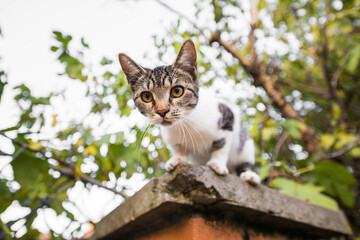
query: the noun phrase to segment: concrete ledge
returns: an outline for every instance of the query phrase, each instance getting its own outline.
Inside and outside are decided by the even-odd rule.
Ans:
[[[241,181],[237,176],[229,175],[224,177],[217,175],[206,166],[180,165],[172,172],[166,174],[160,178],[152,180],[132,197],[128,199],[96,225],[94,239],[135,239],[186,220],[194,216],[213,221],[225,221],[232,225],[237,225],[244,229],[248,228],[256,232],[276,233],[285,236],[307,239],[312,238],[327,238],[351,235],[351,229],[342,211],[334,211],[282,194],[275,190],[262,186],[254,187]]]

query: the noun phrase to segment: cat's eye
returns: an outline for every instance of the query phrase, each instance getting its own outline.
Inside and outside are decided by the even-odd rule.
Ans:
[[[142,92],[141,95],[141,99],[145,102],[151,102],[153,98],[152,94],[149,92]]]
[[[171,91],[171,96],[175,98],[181,97],[182,96],[184,92],[184,88],[180,86],[176,86],[172,88]]]

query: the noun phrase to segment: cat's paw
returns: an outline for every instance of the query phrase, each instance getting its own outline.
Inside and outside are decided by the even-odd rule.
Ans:
[[[241,180],[245,181],[253,185],[259,185],[261,183],[261,179],[259,175],[256,173],[252,171],[248,170],[249,171],[246,171],[240,174],[240,176]]]
[[[206,165],[208,166],[218,174],[221,175],[227,175],[229,172],[228,168],[224,165],[218,162],[219,161],[208,161]]]
[[[187,158],[182,156],[175,156],[177,157],[173,157],[168,160],[165,165],[165,169],[168,171],[170,171],[174,169],[177,165],[183,163],[187,163]]]

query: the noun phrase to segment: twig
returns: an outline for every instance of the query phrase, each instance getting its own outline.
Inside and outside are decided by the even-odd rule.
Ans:
[[[360,138],[360,134],[358,134],[355,139],[351,142],[344,148],[338,151],[333,152],[323,155],[318,158],[318,161],[329,159],[331,159],[339,157],[343,155],[347,152],[349,151],[356,145]]]
[[[51,166],[49,167],[55,171],[57,171],[62,175],[72,179],[76,179],[78,177],[82,182],[89,183],[93,185],[95,185],[110,191],[116,194],[120,195],[125,198],[128,198],[128,194],[127,196],[125,193],[117,191],[116,189],[107,187],[105,186],[100,182],[82,173],[83,174],[76,175],[75,171],[73,169],[65,168],[57,168],[54,166],[49,165]]]
[[[14,161],[26,148],[23,146],[21,146],[19,150],[13,155],[13,157],[12,161]]]
[[[289,132],[285,132],[279,139],[277,142],[276,147],[275,145],[274,156],[274,160],[277,160],[278,155],[281,148],[285,142],[286,140],[289,136]]]
[[[341,74],[345,68],[347,61],[351,51],[349,50],[347,50],[337,69],[334,73],[331,79],[331,85],[333,88],[337,88],[338,82],[339,79]]]
[[[12,155],[4,152],[0,150],[0,156],[12,156]]]
[[[191,24],[197,29],[200,31],[202,30],[198,27],[196,23],[186,16],[180,12],[173,8],[168,5],[167,4],[160,0],[155,0],[155,2],[156,2],[164,7],[170,11],[176,14],[187,21]]]
[[[13,221],[11,221],[6,224],[9,229],[12,225],[13,225],[20,220],[25,219],[26,221],[26,222],[36,213],[38,209],[43,208],[45,206],[49,206],[51,201],[51,199],[49,198],[42,198],[38,204],[33,208],[32,208],[30,213],[23,217]]]

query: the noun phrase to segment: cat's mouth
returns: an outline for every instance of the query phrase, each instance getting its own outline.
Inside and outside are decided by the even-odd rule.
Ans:
[[[164,119],[163,120],[160,124],[163,126],[169,126],[173,123]]]

